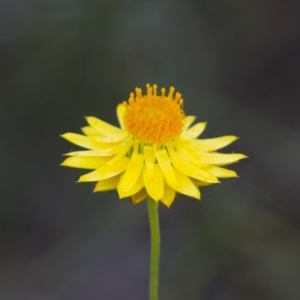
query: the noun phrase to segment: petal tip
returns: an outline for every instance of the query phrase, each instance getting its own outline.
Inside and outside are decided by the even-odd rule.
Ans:
[[[85,175],[81,175],[83,176],[80,176],[77,182],[77,183],[84,182],[85,182]]]
[[[169,210],[171,206],[171,204],[167,204],[161,201],[159,202],[162,202]]]
[[[241,138],[239,137],[234,135],[230,135],[232,136],[228,136],[232,139],[231,143],[236,141]]]
[[[95,118],[97,117],[92,116],[84,116],[84,117],[88,123],[98,118]]]
[[[242,154],[241,153],[241,158],[239,159],[244,159],[249,158],[249,156]]]
[[[67,139],[67,137],[69,133],[66,133],[58,135],[62,138]]]

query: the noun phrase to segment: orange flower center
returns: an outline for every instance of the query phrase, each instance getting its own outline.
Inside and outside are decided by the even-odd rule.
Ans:
[[[163,144],[176,137],[179,136],[183,129],[184,123],[183,121],[184,115],[182,108],[183,100],[180,93],[177,92],[173,98],[173,96],[175,89],[171,87],[167,96],[165,96],[165,88],[161,88],[161,96],[157,96],[157,86],[155,85],[151,86],[147,83],[147,95],[143,96],[140,88],[136,88],[136,95],[131,92],[128,102],[122,102],[126,107],[126,111],[124,117],[124,124],[127,131],[131,133],[133,137],[147,144]]]

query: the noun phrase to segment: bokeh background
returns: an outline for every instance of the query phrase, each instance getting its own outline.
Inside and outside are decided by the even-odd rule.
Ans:
[[[211,1],[197,0],[130,1],[62,0],[57,1],[35,0],[1,0],[0,5],[0,190],[0,300],[88,300],[105,299],[140,300],[148,298],[149,234],[146,202],[134,207],[126,200],[119,201],[116,193],[92,194],[93,184],[74,184],[84,171],[59,167],[63,154],[75,148],[60,138],[60,134],[68,131],[79,132],[79,128],[85,125],[84,115],[94,115],[116,125],[115,107],[137,86],[144,87],[147,82],[167,87],[174,85],[184,96],[186,114],[197,114],[199,121],[209,121],[204,138],[232,134],[242,137],[225,151],[246,153],[250,158],[233,166],[241,178],[225,180],[219,185],[202,189],[202,202],[182,197],[169,209],[160,206],[162,242],[160,293],[162,300],[300,300],[300,171],[299,97],[300,93],[300,1],[238,0]]]

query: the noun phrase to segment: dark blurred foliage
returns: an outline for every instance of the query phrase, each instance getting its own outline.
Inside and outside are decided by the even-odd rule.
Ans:
[[[137,86],[144,87],[147,82],[168,87],[173,84],[184,96],[186,114],[198,114],[198,120],[208,121],[207,137],[235,134],[242,138],[226,150],[248,154],[250,158],[232,167],[241,175],[239,179],[225,180],[219,185],[202,189],[202,201],[180,197],[169,210],[162,206],[160,210],[162,230],[161,299],[188,300],[295,300],[300,298],[300,171],[299,97],[300,93],[300,2],[296,0],[279,1],[261,0],[248,1],[228,0],[147,1],[45,0],[1,0],[0,5],[0,123],[1,150],[0,161],[1,184],[0,219],[0,299],[61,300],[127,299],[134,300],[148,299],[149,236],[146,203],[134,207],[127,200],[119,201],[116,193],[92,194],[92,184],[74,184],[84,171],[59,167],[63,153],[73,150],[73,146],[59,138],[59,134],[69,131],[77,132],[85,124],[84,115],[93,115],[117,125],[115,108]]]

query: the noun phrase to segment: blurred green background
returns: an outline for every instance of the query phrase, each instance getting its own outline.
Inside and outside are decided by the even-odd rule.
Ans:
[[[160,207],[162,242],[160,293],[162,300],[300,300],[300,171],[299,97],[300,93],[300,1],[177,0],[155,1],[37,0],[1,0],[0,5],[0,139],[1,200],[0,205],[0,299],[9,300],[88,300],[105,299],[140,300],[148,298],[149,236],[146,202],[134,207],[127,200],[119,201],[116,192],[92,194],[93,184],[74,184],[84,171],[59,167],[65,153],[74,149],[58,135],[68,131],[79,132],[79,128],[85,125],[84,115],[93,115],[116,125],[115,107],[137,86],[144,88],[147,82],[167,87],[173,85],[183,94],[186,114],[198,115],[198,121],[209,121],[204,137],[211,137],[233,134],[242,138],[225,150],[246,153],[250,158],[233,166],[241,178],[225,180],[219,185],[202,189],[202,202],[182,197],[173,203],[171,209]]]

